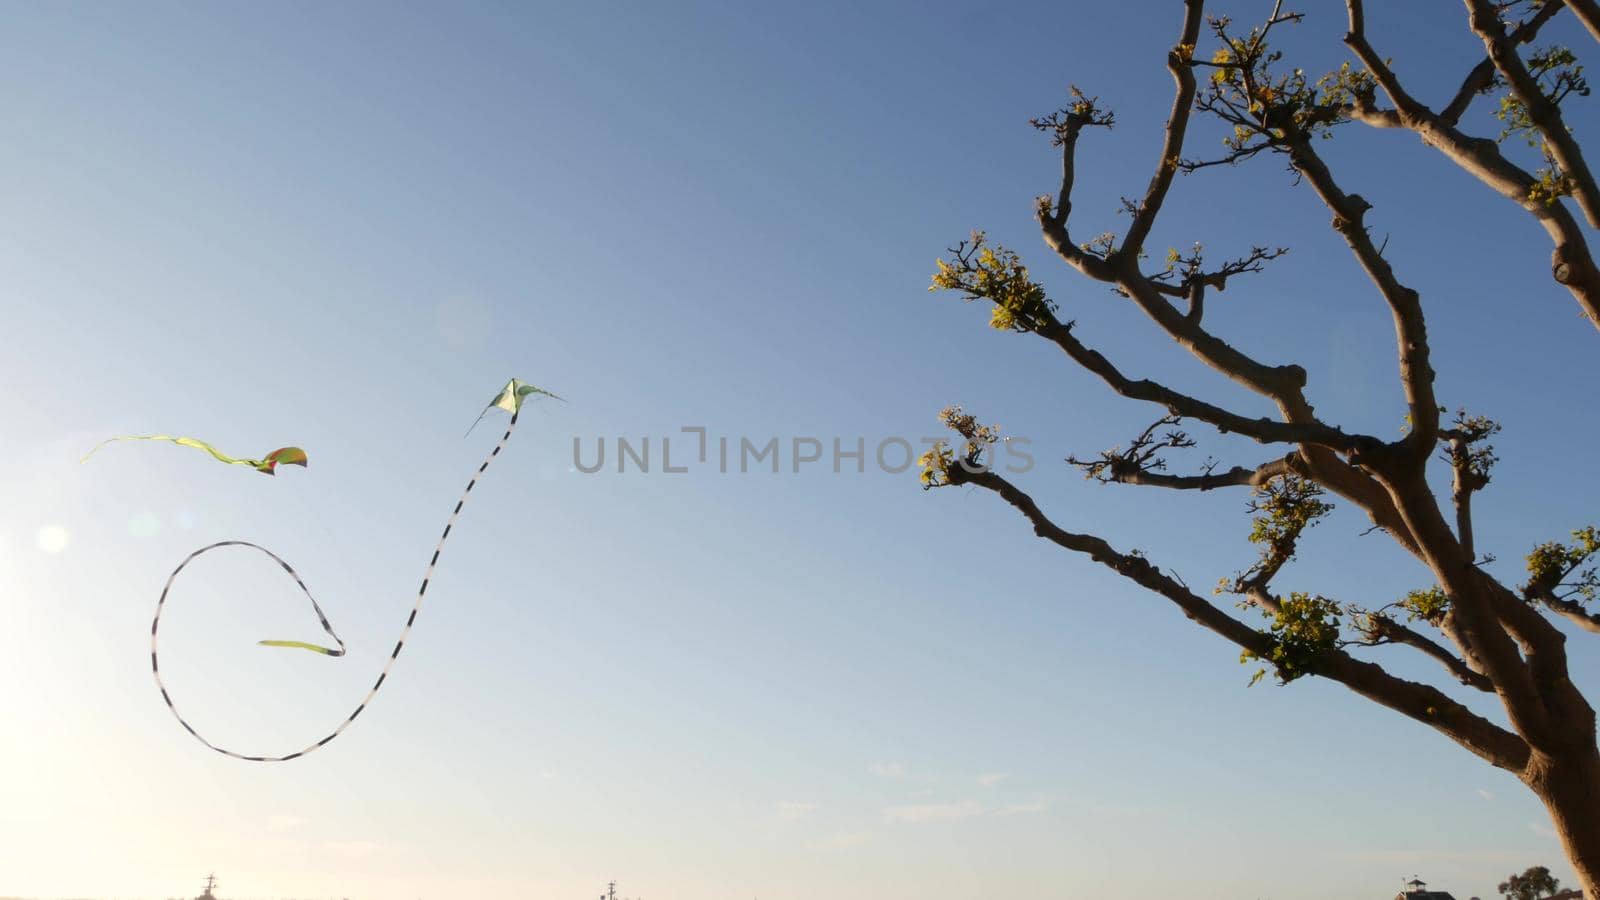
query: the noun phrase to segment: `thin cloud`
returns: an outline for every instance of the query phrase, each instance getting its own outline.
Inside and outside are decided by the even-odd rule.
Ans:
[[[1549,827],[1535,822],[1531,822],[1527,824],[1531,831],[1539,836],[1554,839],[1558,837],[1555,831]]]
[[[381,844],[371,841],[357,840],[355,841],[330,841],[323,844],[323,848],[341,856],[352,858],[362,858],[370,855],[381,848]]]
[[[1495,799],[1495,795],[1491,791],[1479,788],[1475,791],[1480,797],[1486,801],[1492,801]]]
[[[282,814],[269,816],[266,821],[266,829],[273,832],[282,832],[291,830],[306,824],[308,820],[298,816]]]
[[[1010,804],[994,810],[991,815],[998,817],[1017,815],[1042,813],[1048,811],[1048,803],[1039,800],[1026,803]]]
[[[980,786],[986,787],[992,787],[1010,778],[1010,773],[985,773],[977,776],[976,781]]]
[[[775,804],[775,810],[778,817],[786,821],[797,821],[819,808],[817,804],[808,802],[783,801]]]
[[[872,832],[860,831],[834,834],[816,841],[811,845],[813,849],[827,851],[840,851],[862,846],[871,842],[875,836]]]
[[[886,822],[901,823],[947,823],[983,815],[986,810],[980,803],[969,802],[916,804],[889,807],[883,810],[883,816]]]
[[[1468,849],[1410,848],[1330,854],[1329,859],[1362,864],[1401,864],[1406,867],[1418,862],[1481,862],[1514,863],[1527,858],[1523,851],[1510,851],[1487,848]]]
[[[909,778],[909,772],[902,764],[895,762],[873,764],[871,768],[872,773],[881,777],[897,779]]]

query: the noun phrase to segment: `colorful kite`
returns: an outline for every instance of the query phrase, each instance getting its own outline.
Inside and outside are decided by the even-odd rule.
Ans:
[[[510,421],[502,437],[475,472],[452,511],[427,565],[414,604],[391,654],[376,681],[353,711],[329,734],[301,750],[281,756],[246,755],[214,745],[185,720],[174,703],[161,678],[157,645],[161,613],[174,582],[187,565],[202,554],[223,547],[244,547],[259,551],[275,561],[292,577],[310,602],[324,631],[338,644],[337,649],[301,641],[285,640],[263,640],[260,645],[304,649],[334,657],[345,656],[346,648],[301,577],[287,562],[265,548],[249,542],[233,540],[218,542],[196,550],[183,560],[168,578],[158,601],[151,629],[151,665],[157,686],[169,709],[186,730],[208,748],[233,758],[255,762],[281,762],[299,758],[329,743],[346,729],[368,705],[387,678],[412,629],[445,542],[477,481],[505,446],[517,422],[523,402],[530,396],[540,395],[560,399],[547,391],[513,378],[490,404],[489,408],[500,408],[510,413]],[[280,462],[305,465],[305,454],[297,448],[284,448],[260,460],[241,460],[225,456],[204,443],[190,439],[155,436],[141,439],[162,439],[206,450],[225,463],[251,465],[271,475],[273,465]]]
[[[490,402],[468,430],[468,435],[491,409],[499,408],[515,415],[527,397],[540,395],[564,402],[563,398],[543,389],[513,378]]]
[[[307,466],[308,458],[304,450],[297,447],[285,447],[272,451],[260,459],[236,458],[223,453],[212,445],[194,438],[168,435],[125,435],[107,439],[94,447],[79,462],[85,462],[101,448],[110,443],[127,440],[146,440],[165,441],[202,450],[225,464],[249,466],[264,474],[274,475],[277,464]]]

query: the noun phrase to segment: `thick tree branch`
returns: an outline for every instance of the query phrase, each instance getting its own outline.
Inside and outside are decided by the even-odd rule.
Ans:
[[[1396,76],[1386,63],[1371,47],[1365,35],[1364,3],[1360,0],[1347,0],[1347,10],[1349,30],[1344,40],[1383,89],[1397,109],[1400,121],[1422,118],[1428,114],[1423,106],[1403,90]]]
[[[1572,9],[1574,15],[1596,41],[1600,43],[1600,4],[1593,0],[1565,0],[1565,5]],[[1560,2],[1550,2],[1550,6],[1560,6]]]
[[[1495,72],[1494,62],[1486,57],[1467,74],[1457,92],[1439,114],[1440,122],[1454,127],[1475,98],[1491,88],[1494,82]],[[1532,17],[1523,22],[1506,37],[1514,47],[1531,42],[1542,27],[1562,9],[1562,2],[1549,2],[1541,5]]]
[[[1420,471],[1438,439],[1439,408],[1435,394],[1427,332],[1419,294],[1400,282],[1367,231],[1363,217],[1372,206],[1357,194],[1346,194],[1336,183],[1329,169],[1311,145],[1309,135],[1296,135],[1290,141],[1289,152],[1294,168],[1311,183],[1318,195],[1334,214],[1333,228],[1340,233],[1390,308],[1395,325],[1401,379],[1409,411],[1410,430],[1402,442],[1402,453]]]
[[[1368,615],[1362,626],[1365,638],[1358,643],[1363,646],[1377,646],[1388,643],[1403,644],[1418,650],[1439,662],[1450,674],[1463,684],[1483,692],[1493,693],[1495,689],[1492,682],[1480,672],[1475,670],[1445,647],[1421,633],[1397,621],[1380,611]]]
[[[1530,599],[1561,615],[1585,631],[1600,634],[1600,615],[1588,612],[1579,602],[1557,596],[1552,593],[1537,593],[1529,596]]]
[[[1436,114],[1407,94],[1379,53],[1370,45],[1365,32],[1362,0],[1346,0],[1351,30],[1344,40],[1396,105],[1394,109],[1376,109],[1369,99],[1358,95],[1348,111],[1352,118],[1376,127],[1409,129],[1490,188],[1523,207],[1543,226],[1553,243],[1552,278],[1570,291],[1593,326],[1600,330],[1600,267],[1594,260],[1581,227],[1566,206],[1538,195],[1535,177],[1506,158],[1493,140],[1469,137],[1456,129],[1456,123],[1475,93],[1492,83],[1495,68],[1489,59],[1472,72],[1443,114]],[[1559,10],[1560,3],[1550,2],[1505,38],[1512,45],[1532,39],[1540,26]]]
[[[1515,729],[1536,746],[1553,740],[1552,723],[1563,715],[1593,715],[1580,695],[1559,685],[1565,671],[1564,636],[1513,596],[1474,564],[1442,517],[1424,476],[1427,455],[1437,443],[1440,426],[1425,326],[1417,292],[1400,284],[1373,244],[1361,220],[1369,205],[1357,195],[1344,194],[1303,133],[1291,139],[1289,150],[1293,164],[1335,214],[1334,223],[1392,309],[1401,359],[1401,374],[1411,414],[1411,431],[1402,442],[1401,466],[1380,466],[1394,504],[1444,590],[1452,597],[1463,634],[1482,660],[1485,673],[1495,684]]]
[[[1203,299],[1203,292],[1194,292],[1188,314],[1180,312],[1159,293],[1158,283],[1137,271],[1137,261],[1122,257],[1117,265],[1117,285],[1173,340],[1211,368],[1275,401],[1285,424],[1322,434],[1328,431],[1342,435],[1343,431],[1320,422],[1305,395],[1306,371],[1298,365],[1270,366],[1259,362],[1211,333],[1202,326],[1198,305]],[[1378,450],[1382,443],[1363,434],[1351,445],[1342,447],[1328,440],[1302,441],[1302,455],[1310,475],[1362,507],[1377,525],[1389,531],[1407,548],[1416,553],[1416,547],[1383,487],[1375,479],[1330,451],[1337,451],[1355,459]]]
[[[1190,285],[1186,293],[1186,298],[1188,305],[1186,317],[1197,325],[1202,321],[1204,314],[1204,303],[1207,287],[1207,283],[1204,279],[1196,281]]]
[[[1492,765],[1518,774],[1524,769],[1530,757],[1529,745],[1520,737],[1477,715],[1444,693],[1430,686],[1395,677],[1375,663],[1360,660],[1340,650],[1327,662],[1326,670],[1319,669],[1317,674],[1339,682],[1359,694],[1438,730]]]
[[[1176,174],[1197,89],[1191,62],[1204,12],[1202,0],[1186,0],[1184,19],[1177,46],[1168,52],[1167,67],[1175,82],[1175,96],[1164,133],[1160,159],[1144,199],[1135,210],[1132,225],[1119,250],[1108,260],[1115,284],[1178,343],[1213,368],[1257,392],[1277,400],[1291,422],[1311,424],[1315,421],[1300,392],[1306,382],[1306,371],[1298,366],[1266,366],[1203,329],[1198,315],[1180,313],[1162,294],[1157,281],[1143,274],[1139,267],[1139,254]],[[1283,20],[1279,0],[1262,33]]]
[[[1465,0],[1470,26],[1482,41],[1495,68],[1527,111],[1528,117],[1543,137],[1550,154],[1571,182],[1573,196],[1592,228],[1600,228],[1600,191],[1576,140],[1568,130],[1557,104],[1546,96],[1524,63],[1489,0]],[[1582,16],[1577,6],[1574,13]]]
[[[1055,203],[1051,204],[1048,197],[1039,198],[1037,214],[1047,245],[1072,266],[1091,278],[1104,281],[1110,278],[1110,266],[1103,258],[1088,253],[1073,242],[1069,232],[1069,221],[1072,208],[1071,198],[1075,180],[1075,156],[1077,141],[1084,127],[1092,125],[1110,125],[1109,116],[1097,121],[1095,117],[1096,111],[1091,102],[1077,109],[1069,108],[1058,122],[1053,123],[1056,127],[1055,141],[1060,145],[1062,156],[1062,173]]]
[[[1596,719],[1594,710],[1569,676],[1566,635],[1536,609],[1485,572],[1474,569],[1491,599],[1495,613],[1519,643],[1543,710],[1551,722],[1570,728],[1576,727],[1589,741],[1593,740]],[[1526,736],[1532,745],[1548,749],[1560,749],[1562,738],[1544,729],[1525,730],[1519,726],[1518,730]],[[1516,725],[1516,713],[1508,704],[1507,709]]]
[[[1444,459],[1451,465],[1453,474],[1452,499],[1456,512],[1457,527],[1456,532],[1463,553],[1469,558],[1476,558],[1471,503],[1473,495],[1487,486],[1490,481],[1490,472],[1497,460],[1492,447],[1484,441],[1500,430],[1499,424],[1483,417],[1468,417],[1463,410],[1457,417],[1453,427],[1440,432],[1450,443]]]
[[[1272,366],[1261,363],[1209,333],[1202,325],[1205,280],[1188,285],[1188,310],[1180,313],[1163,295],[1165,284],[1140,272],[1136,253],[1127,252],[1129,244],[1109,258],[1091,254],[1072,244],[1065,229],[1074,169],[1073,148],[1084,124],[1107,124],[1110,116],[1096,121],[1096,102],[1073,91],[1078,100],[1065,118],[1052,121],[1064,150],[1063,185],[1053,211],[1049,203],[1041,201],[1038,211],[1046,242],[1069,263],[1094,279],[1115,283],[1119,291],[1130,298],[1175,341],[1206,364],[1247,387],[1274,400],[1285,422],[1320,433],[1324,437],[1301,443],[1310,474],[1366,510],[1374,523],[1390,532],[1413,553],[1420,552],[1384,488],[1370,476],[1336,455],[1335,450],[1357,457],[1347,448],[1326,440],[1329,427],[1319,421],[1303,392],[1307,375],[1301,366]],[[1178,84],[1175,107],[1163,144],[1163,165],[1181,153],[1187,106],[1194,100],[1193,74],[1174,74]],[[1069,334],[1039,330],[1127,396],[1126,383],[1101,361],[1086,357],[1082,348],[1062,342]],[[1237,417],[1223,422],[1209,409],[1202,415],[1167,404],[1171,411],[1205,420],[1217,427],[1263,439],[1259,430],[1241,428]],[[1159,168],[1146,204],[1140,209],[1150,222],[1170,183],[1170,172]],[[1182,35],[1197,35],[1199,3],[1188,3]],[[1169,69],[1194,52],[1184,42],[1168,56]],[[1262,40],[1274,25],[1297,17],[1280,15],[1281,3],[1261,31]],[[1240,261],[1241,272],[1278,253],[1268,252]],[[1217,280],[1220,288],[1229,272],[1226,265]]]
[[[1210,333],[1201,325],[1205,280],[1187,285],[1189,308],[1181,313],[1163,295],[1162,284],[1139,271],[1138,253],[1171,184],[1183,146],[1189,115],[1194,104],[1195,82],[1190,63],[1203,14],[1202,2],[1188,0],[1178,46],[1169,52],[1167,63],[1177,85],[1157,169],[1143,202],[1135,209],[1134,224],[1120,249],[1108,258],[1097,257],[1072,244],[1066,230],[1074,171],[1074,149],[1083,125],[1093,123],[1094,104],[1091,100],[1070,111],[1058,128],[1058,140],[1063,146],[1063,181],[1054,210],[1042,202],[1038,212],[1046,243],[1074,267],[1097,280],[1112,282],[1180,345],[1214,369],[1277,402],[1286,424],[1321,435],[1305,442],[1348,452],[1335,436],[1343,433],[1318,421],[1303,394],[1307,374],[1299,365],[1273,366],[1259,362]],[[1398,516],[1386,509],[1381,488],[1330,453],[1309,450],[1306,458],[1324,470],[1344,469],[1337,478],[1343,488],[1388,528],[1398,524]],[[1075,342],[1068,327],[1038,330],[1061,346],[1073,358],[1128,397],[1130,387],[1142,390],[1139,399],[1155,400],[1155,395],[1174,393],[1159,385],[1130,383],[1103,359]],[[1263,432],[1283,433],[1281,428],[1255,423],[1214,407],[1181,406],[1157,399],[1177,414],[1198,418],[1226,431],[1236,431],[1263,440]],[[1279,254],[1265,250],[1239,262],[1231,272],[1226,264],[1215,279],[1220,287],[1230,275],[1250,270]],[[1266,29],[1282,20],[1276,7]]]
[[[1057,140],[1063,147],[1063,179],[1054,208],[1041,202],[1038,212],[1046,243],[1074,267],[1096,279],[1114,283],[1178,342],[1212,367],[1256,391],[1309,412],[1309,405],[1293,400],[1305,383],[1305,371],[1297,366],[1268,366],[1251,358],[1202,329],[1197,315],[1183,315],[1162,296],[1157,283],[1138,270],[1138,255],[1177,171],[1196,87],[1190,61],[1203,17],[1202,0],[1185,0],[1185,15],[1178,45],[1169,52],[1167,63],[1176,83],[1174,103],[1166,127],[1161,156],[1143,202],[1135,208],[1133,223],[1120,248],[1102,258],[1073,244],[1066,231],[1075,166],[1074,157],[1077,138],[1085,125],[1097,124],[1095,101],[1082,97],[1055,119],[1035,122],[1037,127],[1055,127]],[[1279,20],[1276,8],[1269,26]]]
[[[1262,443],[1286,443],[1319,445],[1343,452],[1356,453],[1380,449],[1383,443],[1372,436],[1349,434],[1321,423],[1289,423],[1266,418],[1249,418],[1179,392],[1151,380],[1128,378],[1101,353],[1086,346],[1073,335],[1073,322],[1062,323],[1050,316],[1036,328],[1037,333],[1053,342],[1077,363],[1099,377],[1116,392],[1128,398],[1160,404],[1175,415],[1206,422],[1224,433],[1238,433]]]
[[[1466,556],[1475,558],[1474,535],[1472,522],[1471,503],[1472,495],[1476,490],[1469,477],[1458,467],[1453,480],[1452,499],[1456,510],[1457,528],[1457,537]]]
[[[1185,0],[1185,15],[1178,42],[1168,54],[1167,67],[1175,82],[1176,88],[1172,107],[1167,122],[1161,154],[1143,200],[1136,209],[1132,223],[1120,249],[1121,255],[1136,259],[1153,225],[1176,173],[1182,153],[1184,139],[1193,106],[1196,84],[1190,60],[1197,42],[1203,17],[1204,0]]]
[[[1521,595],[1529,603],[1537,603],[1563,616],[1586,631],[1600,634],[1600,616],[1589,612],[1583,603],[1572,598],[1579,597],[1591,601],[1600,594],[1600,568],[1593,565],[1600,536],[1592,527],[1573,532],[1574,542],[1570,547],[1557,542],[1542,544],[1527,558],[1531,579],[1521,587]]]
[[[1170,489],[1206,491],[1229,486],[1261,486],[1273,478],[1303,470],[1305,466],[1298,451],[1293,451],[1281,458],[1272,460],[1253,468],[1236,466],[1222,472],[1208,471],[1198,475],[1176,475],[1140,470],[1108,477],[1107,481],[1124,484],[1161,487]]]
[[[1395,504],[1422,548],[1424,558],[1451,601],[1451,615],[1460,637],[1458,645],[1472,650],[1485,675],[1494,683],[1514,729],[1534,746],[1549,748],[1557,741],[1555,723],[1569,717],[1575,719],[1594,715],[1566,678],[1565,638],[1557,628],[1513,595],[1466,556],[1441,513],[1422,473],[1414,472],[1387,480]]]
[[[1518,51],[1565,5],[1592,22],[1598,0],[1464,0],[1489,59],[1471,70],[1440,113],[1413,97],[1367,37],[1362,0],[1348,0],[1349,44],[1367,71],[1344,68],[1319,81],[1277,63],[1283,55],[1265,41],[1281,10],[1243,37],[1229,34],[1225,17],[1211,20],[1220,45],[1207,62],[1194,59],[1201,0],[1186,0],[1180,42],[1166,57],[1177,88],[1154,174],[1140,202],[1123,200],[1134,224],[1120,245],[1111,233],[1075,246],[1068,231],[1077,137],[1085,125],[1111,122],[1087,97],[1047,121],[1063,150],[1061,190],[1037,204],[1046,242],[1070,265],[1128,298],[1173,340],[1207,365],[1275,403],[1276,417],[1252,419],[1147,379],[1133,380],[1081,341],[1013,252],[988,248],[975,270],[959,252],[956,266],[942,261],[933,283],[994,302],[993,327],[1042,335],[1122,396],[1162,405],[1172,418],[1181,415],[1293,451],[1253,469],[1237,466],[1219,474],[1209,462],[1200,475],[1169,475],[1160,453],[1193,445],[1184,433],[1147,430],[1129,447],[1074,462],[1102,481],[1192,490],[1251,485],[1258,562],[1223,585],[1268,616],[1261,628],[1250,627],[1134,552],[1122,553],[1097,536],[1066,531],[1047,518],[1030,496],[979,463],[999,433],[963,415],[946,415],[947,424],[968,439],[961,455],[938,443],[921,459],[924,486],[977,485],[999,495],[1030,520],[1036,535],[1086,556],[1174,604],[1188,617],[1265,663],[1286,683],[1307,674],[1325,677],[1449,736],[1488,762],[1516,773],[1542,798],[1588,892],[1600,891],[1600,835],[1590,816],[1600,799],[1595,712],[1571,680],[1561,616],[1600,634],[1600,614],[1587,613],[1600,591],[1593,568],[1571,575],[1572,557],[1600,555],[1600,529],[1575,532],[1573,545],[1541,544],[1527,559],[1535,583],[1515,594],[1481,567],[1475,547],[1472,495],[1485,487],[1493,453],[1478,433],[1441,424],[1427,326],[1419,293],[1400,281],[1364,223],[1370,204],[1339,186],[1314,142],[1353,118],[1382,128],[1406,128],[1537,219],[1553,242],[1552,273],[1600,329],[1600,276],[1577,213],[1600,221],[1600,194],[1560,115],[1562,98],[1588,89],[1569,50],[1559,47],[1521,58]],[[1346,433],[1318,417],[1305,398],[1307,375],[1298,365],[1266,365],[1207,330],[1206,291],[1225,282],[1173,253],[1163,274],[1145,275],[1139,261],[1171,190],[1174,172],[1205,165],[1179,162],[1192,109],[1216,114],[1232,131],[1223,141],[1233,162],[1263,152],[1282,152],[1333,213],[1333,225],[1391,311],[1409,422],[1406,435],[1393,443]],[[1378,612],[1347,642],[1351,606],[1318,594],[1271,591],[1269,584],[1291,558],[1299,531],[1326,513],[1325,491],[1353,499],[1429,568],[1436,585],[1396,603],[1413,614],[1410,625]],[[1354,644],[1406,644],[1475,691],[1497,695],[1509,724],[1497,725],[1425,683],[1408,681],[1346,651]],[[1512,88],[1501,109],[1509,132],[1542,141],[1548,167],[1531,174],[1506,159],[1496,142],[1463,135],[1457,126],[1474,98],[1505,83]],[[1454,470],[1453,516],[1429,478],[1430,458],[1444,438]],[[1526,21],[1504,24],[1514,7]],[[1211,76],[1197,86],[1193,67]],[[1380,89],[1391,108],[1377,108]]]
[[[1342,650],[1332,649],[1319,656],[1315,674],[1338,682],[1365,697],[1434,728],[1493,765],[1519,773],[1529,761],[1529,747],[1520,737],[1481,717],[1434,687],[1396,677],[1376,664],[1354,658]],[[995,492],[1030,520],[1037,535],[1061,547],[1084,555],[1175,604],[1187,617],[1252,654],[1269,657],[1274,647],[1274,638],[1233,618],[1139,555],[1119,552],[1098,536],[1070,532],[1056,525],[1042,512],[1032,498],[1003,477],[991,471],[970,472],[958,465],[948,468],[949,485],[971,484]]]
[[[1071,455],[1067,459],[1068,464],[1084,471],[1086,477],[1100,482],[1204,491],[1231,486],[1261,486],[1274,478],[1289,474],[1302,474],[1305,466],[1299,450],[1253,468],[1237,466],[1220,473],[1216,472],[1214,463],[1207,465],[1200,475],[1172,475],[1165,472],[1166,464],[1161,454],[1163,450],[1192,448],[1196,442],[1178,428],[1182,418],[1169,414],[1156,421],[1131,441],[1126,449],[1116,448],[1101,452],[1096,458],[1082,459]],[[1164,427],[1172,429],[1158,435],[1157,430]]]

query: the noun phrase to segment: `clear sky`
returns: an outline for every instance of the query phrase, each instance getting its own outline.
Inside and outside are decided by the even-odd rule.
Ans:
[[[1087,484],[1057,460],[1125,441],[1157,412],[1118,400],[1039,340],[989,331],[986,311],[925,292],[934,256],[975,226],[1020,249],[1087,338],[1135,370],[1256,410],[1256,402],[1191,364],[1113,296],[1049,259],[1031,221],[1031,197],[1054,189],[1056,156],[1025,120],[1057,107],[1074,82],[1118,109],[1118,129],[1084,138],[1076,232],[1118,228],[1117,198],[1144,190],[1171,92],[1162,59],[1177,30],[1177,3],[824,4],[9,4],[0,36],[0,377],[7,465],[0,473],[0,896],[191,896],[212,869],[229,897],[594,897],[608,880],[652,900],[1040,897],[1381,898],[1414,873],[1465,900],[1531,864],[1566,869],[1539,807],[1516,782],[1439,737],[1324,682],[1250,688],[1235,650],[1087,561],[1050,550],[992,495],[919,491],[914,475],[788,466],[792,437],[867,441],[937,434],[936,411],[954,401],[1032,440],[1038,466],[1020,480],[1068,527],[1096,530],[1205,586],[1251,561],[1242,494],[1177,497]],[[1547,275],[1549,245],[1530,220],[1405,135],[1350,129],[1327,150],[1427,305],[1443,401],[1502,419],[1502,469],[1479,505],[1479,541],[1512,581],[1526,548],[1595,520],[1597,337]],[[1272,159],[1179,180],[1152,243],[1239,253],[1254,241],[1295,247],[1274,269],[1215,298],[1208,322],[1268,359],[1304,362],[1319,410],[1353,428],[1394,435],[1402,424],[1389,321],[1310,195]],[[162,635],[170,685],[197,725],[229,747],[280,753],[325,733],[362,695],[396,636],[438,529],[497,429],[461,432],[497,387],[515,374],[571,399],[535,407],[467,507],[396,675],[352,730],[320,753],[287,765],[246,765],[206,751],[172,721],[150,681],[145,636],[160,583],[186,552],[213,539],[255,539],[296,564],[353,650],[342,661],[254,647],[256,638],[321,637],[292,584],[262,558],[214,553],[175,589]],[[1282,585],[1380,605],[1427,578],[1350,514],[1313,531]],[[1479,52],[1455,4],[1438,1],[1374,13],[1381,49],[1429,100],[1449,92]],[[688,457],[686,426],[784,445],[783,473],[660,472],[660,438]],[[247,456],[293,442],[312,460],[271,480],[171,446],[121,444],[80,467],[78,457],[103,436],[162,431],[195,435]],[[652,472],[574,472],[572,443],[652,436]],[[1310,72],[1341,62],[1338,4],[1321,4],[1285,45]],[[1261,449],[1210,442],[1229,463],[1260,461]],[[1600,687],[1593,654],[1579,674]]]

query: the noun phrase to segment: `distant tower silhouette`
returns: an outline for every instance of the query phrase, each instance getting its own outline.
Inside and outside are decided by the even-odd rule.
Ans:
[[[204,892],[197,900],[217,900],[213,892],[216,885],[216,879],[214,874],[208,874]]]

